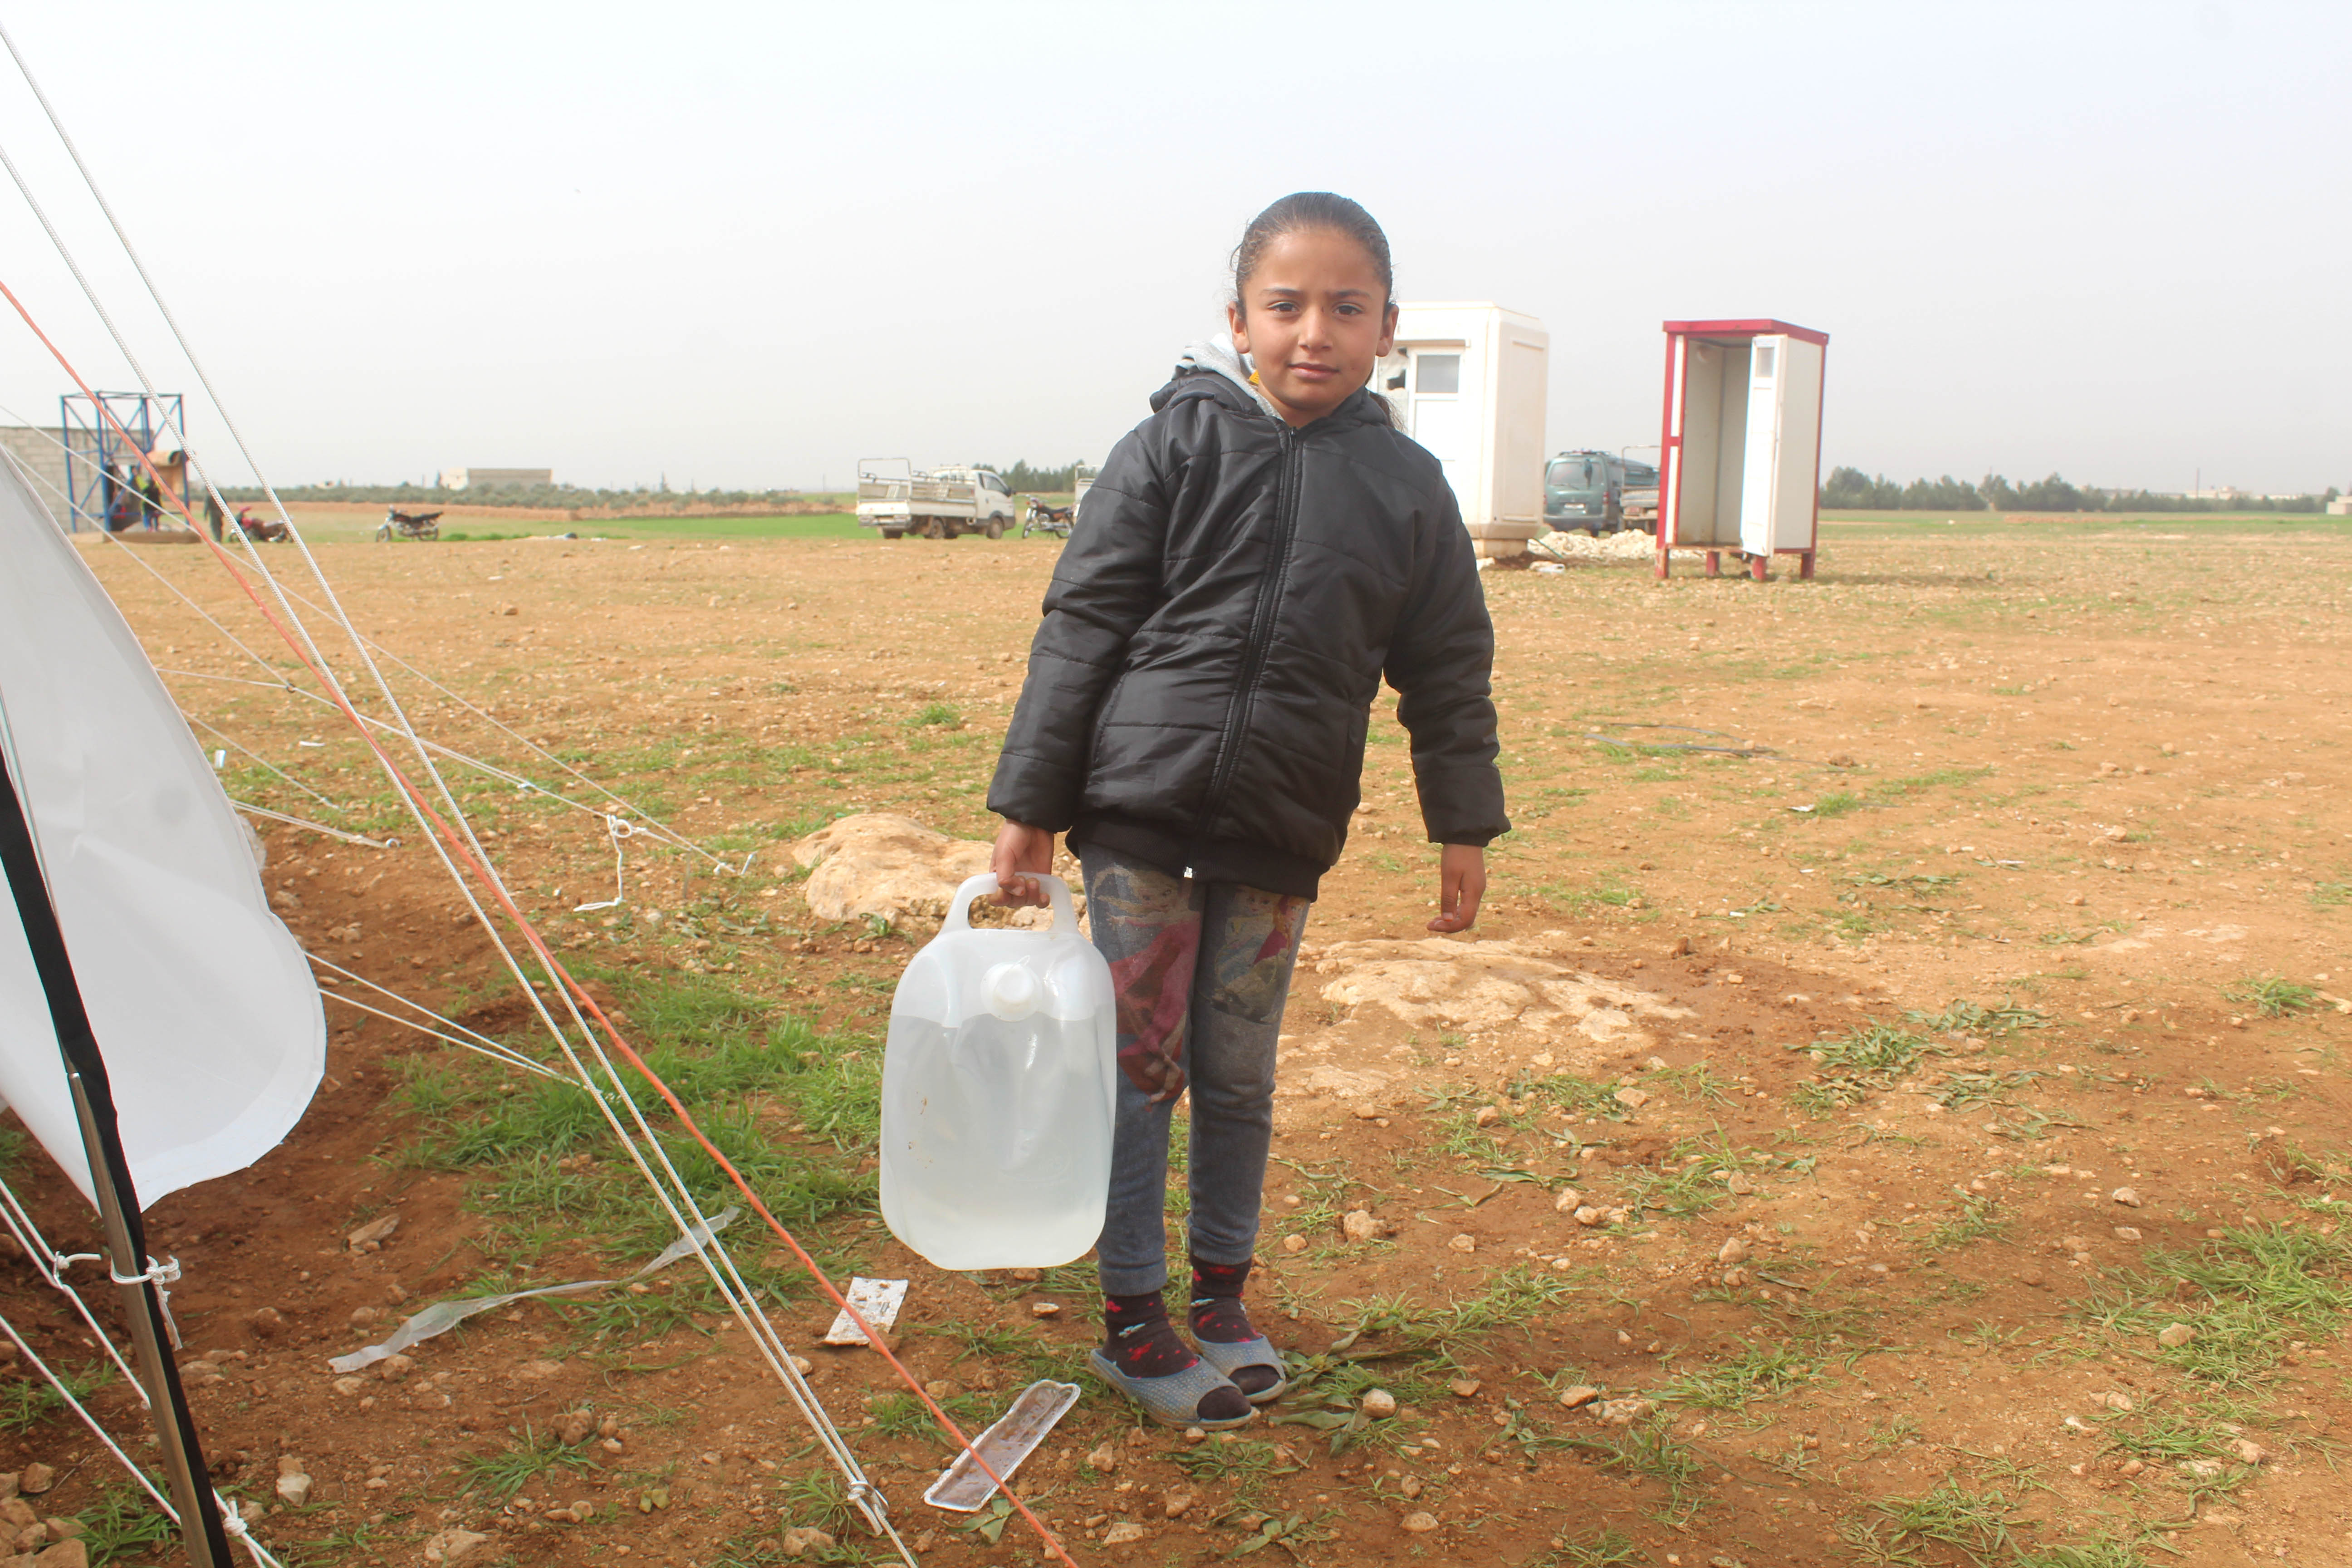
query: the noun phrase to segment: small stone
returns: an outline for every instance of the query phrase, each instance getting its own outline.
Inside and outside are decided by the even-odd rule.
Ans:
[[[300,1507],[307,1503],[313,1485],[313,1479],[302,1470],[300,1459],[289,1457],[279,1459],[279,1471],[275,1487],[276,1495],[289,1506]]]
[[[1042,1279],[1042,1270],[1034,1268],[1020,1268],[1011,1270],[1011,1277],[1016,1283],[1036,1283]]]
[[[0,1473],[0,1500],[13,1499],[18,1495],[20,1489],[20,1476],[16,1472]]]
[[[1059,1315],[1063,1310],[1061,1303],[1051,1301],[1038,1301],[1032,1304],[1030,1309],[1034,1318],[1047,1319]]]
[[[1406,1476],[1400,1484],[1400,1490],[1407,1500],[1417,1499],[1424,1489],[1424,1483],[1419,1476]]]
[[[1112,1546],[1130,1544],[1142,1541],[1146,1533],[1142,1525],[1133,1521],[1120,1521],[1111,1524],[1102,1538],[1102,1544]]]
[[[2087,1250],[2090,1245],[2086,1238],[2072,1235],[2060,1237],[2059,1244],[2060,1248],[2070,1253],[2080,1253]]]
[[[376,1375],[384,1382],[403,1382],[415,1368],[415,1361],[404,1354],[394,1353],[383,1358],[375,1364]]]
[[[346,1375],[335,1379],[331,1386],[337,1394],[347,1396],[360,1394],[366,1386],[366,1380],[357,1375]]]
[[[1415,1511],[1406,1515],[1401,1521],[1401,1528],[1410,1533],[1426,1533],[1439,1529],[1439,1522],[1433,1515],[1425,1511]]]
[[[2113,1228],[2113,1234],[2116,1238],[2127,1241],[2137,1241],[2141,1239],[2141,1233],[2137,1227],[2129,1226],[2117,1226]]]
[[[1474,1378],[1461,1378],[1449,1381],[1447,1387],[1455,1396],[1465,1399],[1475,1397],[1482,1385],[1481,1381]]]
[[[1204,1429],[1197,1426],[1186,1427],[1183,1435],[1185,1442],[1190,1446],[1196,1446],[1205,1441],[1208,1435]]]
[[[592,1411],[583,1408],[567,1412],[559,1417],[554,1428],[555,1434],[562,1443],[569,1447],[578,1447],[585,1443],[594,1432],[596,1418]]]
[[[2121,1412],[2128,1412],[2135,1408],[2134,1403],[2128,1394],[2119,1392],[2109,1392],[2101,1395],[2101,1404],[2105,1408]]]
[[[1727,1179],[1727,1190],[1734,1195],[1742,1196],[1751,1195],[1759,1190],[1754,1181],[1744,1173],[1735,1172]]]
[[[1600,1398],[1600,1390],[1589,1385],[1577,1384],[1565,1388],[1559,1394],[1559,1403],[1565,1407],[1572,1409],[1583,1407]]]
[[[1638,1110],[1646,1105],[1650,1098],[1647,1092],[1637,1088],[1626,1087],[1616,1091],[1612,1097],[1616,1102],[1631,1110]]]
[[[2178,1349],[2188,1345],[2196,1336],[2196,1331],[2192,1327],[2176,1321],[2161,1330],[2157,1336],[2159,1344],[2166,1349]]]
[[[1584,1196],[1579,1190],[1572,1187],[1562,1188],[1556,1195],[1554,1205],[1557,1212],[1573,1214],[1585,1204]]]
[[[512,1379],[523,1382],[542,1381],[559,1374],[562,1369],[562,1363],[556,1361],[541,1359],[522,1363],[516,1366],[509,1374]]]
[[[1596,1227],[1607,1223],[1607,1212],[1599,1206],[1585,1205],[1574,1210],[1573,1217],[1580,1226],[1587,1227]]]
[[[804,1357],[796,1354],[790,1356],[790,1363],[794,1371],[804,1379],[814,1370],[814,1363]]]
[[[1744,1238],[1735,1236],[1725,1242],[1717,1253],[1717,1261],[1727,1266],[1732,1266],[1743,1262],[1749,1254],[1749,1245]]]
[[[932,1379],[923,1385],[924,1393],[935,1400],[944,1400],[951,1397],[961,1392],[960,1387],[952,1379]]]
[[[88,1550],[84,1542],[79,1539],[68,1539],[49,1546],[27,1561],[32,1568],[88,1568],[89,1562]]]
[[[599,1436],[605,1437],[613,1437],[617,1436],[620,1430],[618,1414],[607,1413],[598,1422],[596,1430]]]
[[[1196,1499],[1196,1494],[1189,1489],[1174,1488],[1163,1493],[1161,1506],[1162,1516],[1168,1519],[1179,1519],[1192,1508]]]
[[[1643,1398],[1628,1397],[1602,1401],[1597,1409],[1601,1419],[1610,1425],[1629,1426],[1644,1419],[1654,1413],[1656,1407],[1654,1402]]]
[[[1100,1474],[1108,1475],[1115,1474],[1118,1467],[1118,1453],[1112,1442],[1105,1441],[1090,1452],[1086,1458],[1086,1463]]]
[[[780,1548],[785,1556],[796,1558],[821,1552],[829,1553],[835,1550],[836,1544],[834,1535],[813,1526],[795,1526],[786,1531],[781,1539]]]
[[[1461,1253],[1470,1253],[1475,1251],[1476,1247],[1475,1237],[1466,1233],[1454,1235],[1447,1243],[1449,1249]]]
[[[347,1237],[347,1247],[355,1251],[376,1249],[394,1234],[400,1225],[398,1213],[386,1213],[353,1230]]]
[[[1302,1235],[1292,1234],[1282,1237],[1281,1245],[1285,1252],[1293,1255],[1300,1253],[1307,1249],[1308,1243]]]
[[[425,1563],[435,1565],[453,1563],[464,1561],[490,1540],[486,1534],[457,1528],[441,1530],[424,1542],[423,1552]]]
[[[2122,1205],[2136,1208],[2141,1206],[2141,1199],[2135,1190],[2127,1186],[2116,1188],[2111,1194],[2112,1201]]]
[[[13,1498],[0,1503],[0,1525],[11,1532],[23,1530],[38,1523],[38,1515],[31,1506],[19,1498]]]
[[[619,1436],[603,1438],[598,1445],[604,1452],[616,1455],[625,1451],[625,1444]]]
[[[1501,1120],[1503,1113],[1497,1106],[1489,1104],[1479,1108],[1475,1114],[1474,1119],[1475,1125],[1480,1128],[1491,1127]]]
[[[349,1318],[350,1325],[356,1329],[366,1328],[380,1321],[384,1315],[381,1308],[371,1305],[363,1305],[353,1310]]]
[[[265,1306],[248,1314],[245,1320],[246,1326],[256,1338],[266,1340],[274,1339],[281,1333],[285,1327],[285,1319],[276,1308]]]
[[[1378,1223],[1369,1211],[1360,1209],[1347,1213],[1341,1220],[1343,1234],[1349,1241],[1360,1243],[1373,1239],[1379,1235]]]
[[[1376,1419],[1384,1419],[1394,1415],[1399,1405],[1393,1394],[1384,1389],[1373,1388],[1361,1394],[1359,1408],[1367,1415]]]
[[[2147,1468],[2145,1462],[2136,1458],[2126,1460],[2119,1468],[2118,1473],[2127,1478],[2133,1478],[2144,1473]]]
[[[2270,1457],[2267,1449],[2249,1439],[2240,1438],[2231,1445],[2231,1450],[2242,1464],[2249,1466],[2258,1466]]]
[[[1687,956],[1693,950],[1693,942],[1688,936],[1677,938],[1664,948],[1664,955],[1668,957]]]

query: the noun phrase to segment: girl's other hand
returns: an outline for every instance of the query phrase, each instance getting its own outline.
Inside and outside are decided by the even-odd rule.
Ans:
[[[999,891],[992,896],[992,901],[1002,906],[1045,907],[1050,900],[1036,878],[1051,872],[1055,835],[1041,828],[1007,821],[995,837],[990,868],[999,880]]]
[[[1441,884],[1441,914],[1428,922],[1427,930],[1441,932],[1459,932],[1472,928],[1486,885],[1483,848],[1477,846],[1448,845],[1443,847],[1440,868]]]

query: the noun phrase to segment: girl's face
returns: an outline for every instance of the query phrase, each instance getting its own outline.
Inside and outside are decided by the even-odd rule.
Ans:
[[[1370,379],[1375,362],[1391,347],[1397,317],[1371,258],[1358,242],[1339,231],[1318,228],[1286,234],[1273,240],[1243,286],[1241,302],[1227,309],[1235,347],[1252,356],[1260,387],[1288,424],[1300,427],[1329,413]]]

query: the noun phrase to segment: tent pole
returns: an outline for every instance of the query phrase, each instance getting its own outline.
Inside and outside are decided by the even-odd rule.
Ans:
[[[4,755],[0,755],[0,860],[48,1005],[87,1155],[115,1282],[144,1379],[163,1463],[181,1522],[181,1535],[193,1568],[233,1568],[231,1552],[171,1346],[175,1340],[156,1279],[151,1277],[141,1211],[125,1154],[109,1079],[36,849],[30,821]]]

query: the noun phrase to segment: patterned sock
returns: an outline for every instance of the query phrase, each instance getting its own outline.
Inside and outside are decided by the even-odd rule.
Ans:
[[[1124,1296],[1105,1296],[1106,1355],[1124,1373],[1135,1377],[1160,1377],[1182,1372],[1200,1359],[1174,1331],[1160,1292]]]
[[[1126,1296],[1105,1296],[1106,1354],[1123,1373],[1135,1377],[1173,1376],[1198,1363],[1201,1358],[1175,1332],[1160,1292]],[[1242,1392],[1221,1384],[1202,1396],[1195,1405],[1195,1417],[1202,1420],[1229,1421],[1248,1415],[1252,1408]]]
[[[1192,1260],[1192,1286],[1190,1321],[1193,1335],[1202,1342],[1242,1343],[1259,1337],[1240,1300],[1252,1265],[1249,1259],[1236,1265],[1213,1264],[1195,1258]],[[1255,1395],[1276,1385],[1282,1374],[1272,1366],[1248,1366],[1233,1373],[1232,1380],[1245,1395]]]
[[[1234,1266],[1209,1263],[1194,1258],[1192,1262],[1192,1297],[1190,1321],[1195,1337],[1222,1344],[1242,1342],[1257,1337],[1240,1300],[1252,1266],[1249,1260]]]

